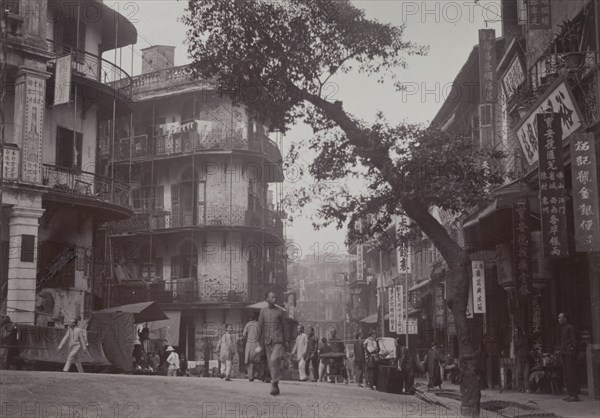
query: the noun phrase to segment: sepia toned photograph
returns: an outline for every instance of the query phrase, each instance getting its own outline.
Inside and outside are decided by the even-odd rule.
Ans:
[[[0,0],[0,418],[188,418],[505,417],[600,418],[600,0]]]

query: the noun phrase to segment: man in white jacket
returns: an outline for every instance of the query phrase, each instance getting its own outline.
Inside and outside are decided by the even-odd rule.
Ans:
[[[292,355],[296,355],[298,360],[299,378],[300,381],[307,381],[306,368],[305,368],[307,357],[308,340],[308,336],[304,332],[304,328],[302,325],[298,325],[298,335],[294,347],[292,351]]]
[[[180,368],[180,363],[178,354],[175,351],[172,346],[168,346],[167,350],[165,351],[170,352],[170,353],[167,358],[168,367],[167,374],[169,376],[177,376],[177,372]]]
[[[64,345],[68,342],[69,348],[69,352],[67,360],[63,369],[64,372],[68,372],[72,364],[74,363],[79,373],[84,373],[80,358],[80,352],[83,351],[86,355],[88,352],[87,350],[88,344],[85,331],[78,327],[79,321],[78,319],[73,319],[68,330],[59,345],[58,350],[60,351]]]

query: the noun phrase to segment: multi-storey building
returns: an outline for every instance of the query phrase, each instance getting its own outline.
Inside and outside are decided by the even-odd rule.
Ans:
[[[106,59],[108,52],[136,42],[137,32],[128,20],[98,0],[65,1],[61,0],[3,0],[2,5],[2,108],[3,148],[1,237],[3,248],[1,269],[3,311],[16,323],[59,326],[64,322],[79,316],[85,317],[95,305],[94,278],[99,269],[94,261],[97,255],[94,231],[101,223],[130,217],[127,185],[99,172],[96,166],[98,126],[117,112],[128,111],[128,73]],[[124,80],[119,89],[106,83],[117,79]]]
[[[279,191],[272,185],[283,181],[282,160],[278,145],[269,138],[269,132],[249,110],[220,95],[210,82],[194,79],[188,66],[175,67],[173,63],[174,47],[154,46],[143,50],[142,74],[133,78],[133,114],[118,119],[115,124],[107,123],[100,127],[101,142],[99,165],[119,178],[125,179],[131,188],[131,204],[135,214],[130,220],[109,224],[106,229],[107,255],[112,261],[113,282],[106,288],[106,297],[110,306],[145,301],[158,301],[167,314],[175,323],[171,325],[179,335],[177,345],[192,361],[205,358],[205,343],[219,337],[223,323],[232,323],[240,332],[250,313],[246,308],[250,303],[264,300],[265,291],[274,290],[281,304],[287,286],[280,203],[272,198]]]

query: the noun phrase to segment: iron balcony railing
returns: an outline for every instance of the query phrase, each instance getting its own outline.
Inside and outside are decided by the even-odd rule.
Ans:
[[[57,56],[72,55],[71,61],[73,74],[107,85],[116,81],[119,81],[118,85],[110,85],[110,87],[128,98],[131,96],[132,79],[130,75],[117,65],[95,54],[47,39],[47,44],[48,50]],[[56,60],[50,60],[50,64],[54,64]]]
[[[109,227],[112,234],[116,235],[129,233],[144,232],[155,230],[165,230],[184,227],[233,226],[263,228],[279,236],[283,236],[283,223],[278,213],[267,209],[251,210],[241,206],[231,205],[208,205],[199,208],[196,212],[183,210],[174,211],[164,210],[156,210],[152,212],[143,212],[135,213],[130,219],[112,222]]]
[[[196,152],[217,151],[251,151],[263,154],[267,159],[275,164],[281,164],[282,158],[279,148],[274,142],[265,135],[256,134],[248,138],[242,131],[235,132],[229,135],[223,135],[223,129],[216,128],[205,135],[200,135],[197,131],[181,132],[170,135],[157,135],[154,140],[146,135],[139,135],[116,140],[114,158],[114,162],[124,162],[146,160],[156,157],[162,157],[191,154]],[[105,157],[112,158],[110,140],[106,138],[101,138],[101,151]]]
[[[50,187],[52,192],[71,197],[83,198],[110,203],[124,207],[129,207],[129,186],[113,179],[95,174],[90,172],[75,170],[68,170],[51,165],[44,164],[42,172],[43,185]]]

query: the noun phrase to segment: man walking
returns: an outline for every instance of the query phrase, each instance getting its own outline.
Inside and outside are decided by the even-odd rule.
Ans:
[[[306,367],[306,363],[308,343],[308,336],[304,332],[304,328],[301,324],[297,326],[298,334],[295,344],[292,351],[292,356],[296,355],[298,360],[299,380],[303,382],[307,380]]]
[[[330,334],[330,342],[331,352],[336,353],[340,353],[345,354],[346,351],[344,343],[338,339],[337,334],[337,330],[333,329]],[[338,369],[343,379],[345,384],[348,384],[348,376],[346,368],[344,362],[344,358],[335,358],[332,362]]]
[[[356,341],[353,346],[354,358],[354,371],[355,381],[359,387],[363,387],[362,382],[365,371],[365,355],[363,345],[362,337],[360,332],[356,332],[355,337]]]
[[[276,300],[276,296],[274,292],[270,291],[265,295],[268,306],[260,310],[258,325],[258,340],[261,345],[257,350],[266,350],[267,361],[271,377],[271,395],[278,395],[280,392],[278,385],[281,375],[282,363],[284,347],[286,343],[285,330],[285,322],[282,310],[275,306]]]
[[[79,373],[84,373],[80,358],[80,353],[82,350],[85,354],[89,353],[87,349],[88,345],[87,339],[85,335],[85,331],[78,327],[79,321],[78,319],[73,319],[67,332],[58,346],[58,350],[61,350],[67,341],[68,339],[69,349],[68,357],[63,369],[64,372],[68,372],[72,364],[74,363]]]
[[[246,325],[243,331],[243,337],[246,341],[245,350],[245,360],[247,367],[248,379],[252,382],[255,377],[255,364],[259,370],[260,368],[260,355],[255,352],[258,345],[258,329],[257,314],[256,312],[252,314],[250,321]]]
[[[579,401],[578,395],[579,391],[576,372],[576,350],[575,331],[573,325],[569,322],[565,313],[560,313],[558,319],[560,326],[560,339],[561,345],[560,349],[563,372],[563,378],[565,379],[568,393],[568,397],[563,400],[570,402]]]
[[[307,350],[308,358],[305,365],[305,372],[308,379],[309,373],[309,369],[312,364],[313,376],[313,382],[317,382],[318,378],[318,368],[319,364],[318,351],[318,341],[315,335],[315,330],[311,326],[310,331],[308,338],[308,345]]]
[[[169,353],[166,361],[168,365],[167,370],[167,376],[171,377],[175,377],[180,368],[180,360],[178,354],[171,345],[167,347],[166,352]]]
[[[235,354],[237,350],[237,344],[234,337],[233,333],[233,326],[230,324],[226,324],[226,331],[221,338],[217,346],[217,350],[219,353],[219,358],[221,362],[221,378],[223,378],[227,381],[230,381],[232,362],[234,358]]]

